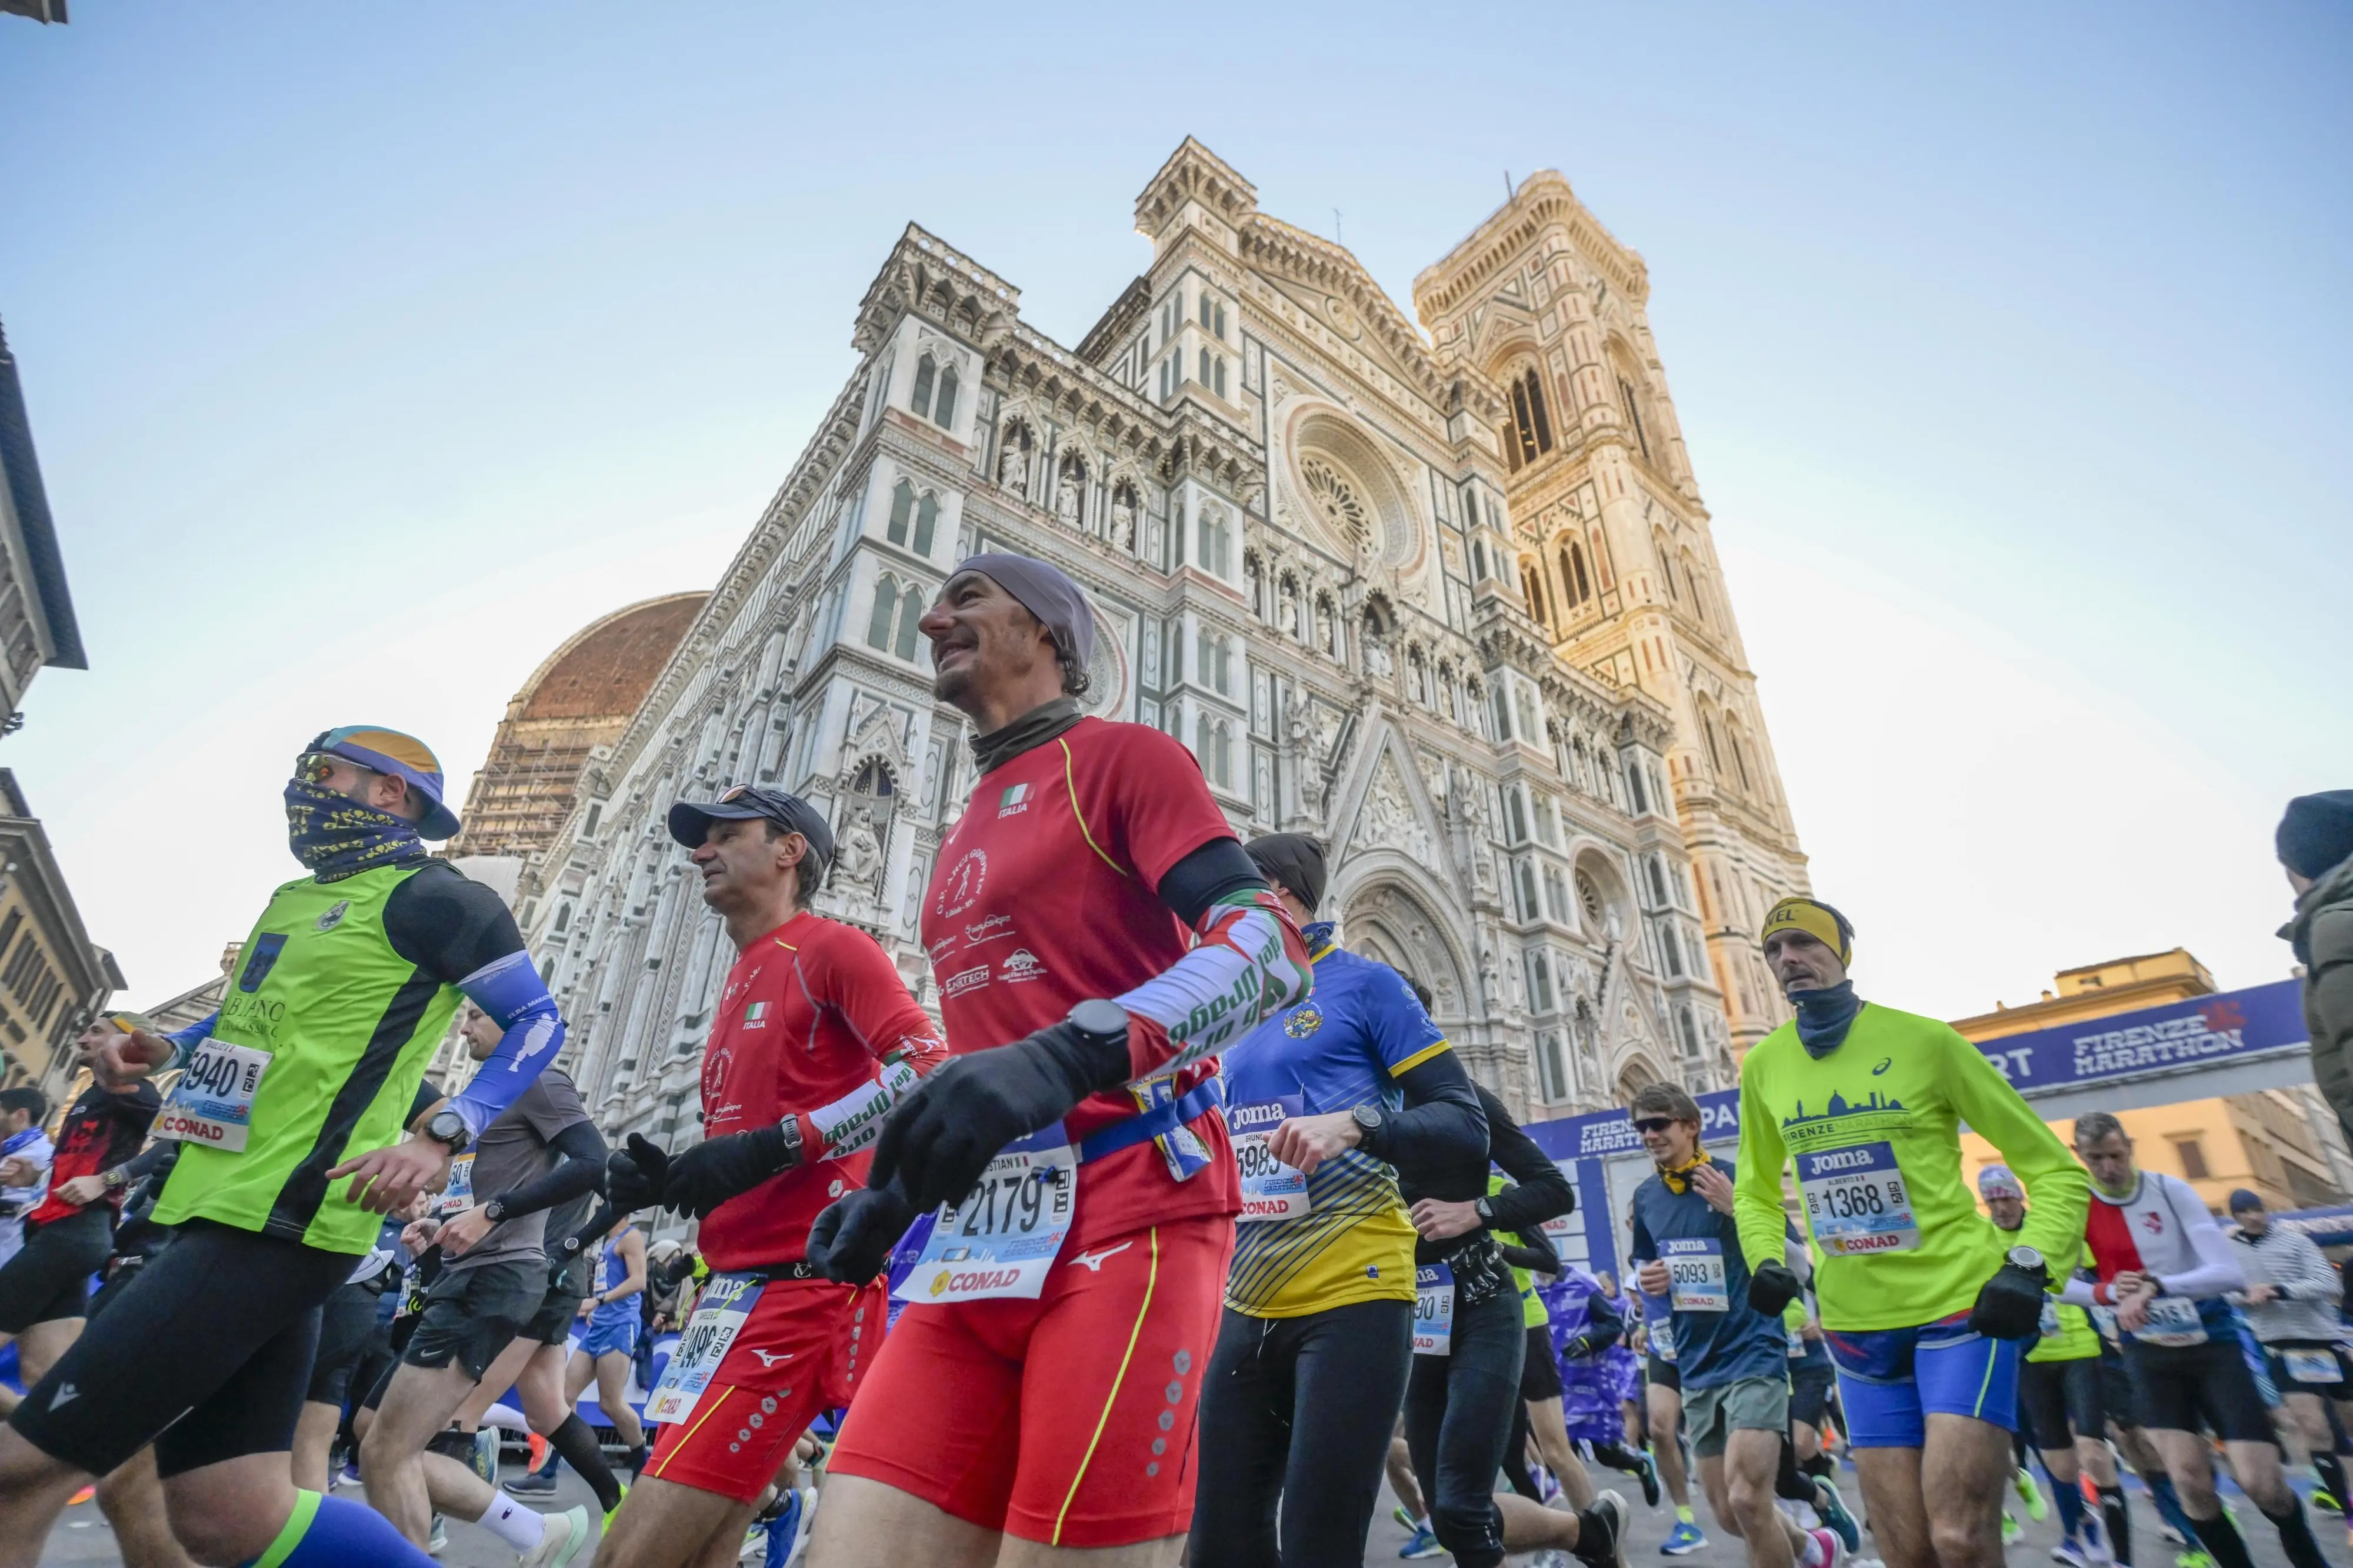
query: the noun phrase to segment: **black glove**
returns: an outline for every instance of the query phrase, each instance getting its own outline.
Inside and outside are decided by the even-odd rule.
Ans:
[[[667,1206],[699,1218],[790,1167],[793,1150],[780,1125],[773,1123],[706,1140],[670,1158],[663,1200]]]
[[[1749,1305],[1759,1312],[1777,1317],[1802,1293],[1802,1285],[1796,1274],[1779,1260],[1770,1260],[1752,1271],[1747,1294]]]
[[[1971,1310],[1968,1325],[1970,1331],[2000,1340],[2025,1340],[2039,1335],[2042,1310],[2049,1281],[2047,1269],[2030,1270],[2007,1261],[1984,1284]]]
[[[897,1184],[916,1212],[961,1202],[972,1192],[989,1163],[1003,1147],[1052,1122],[1092,1092],[1124,1082],[1129,1073],[1124,1017],[1118,1033],[1092,1032],[1066,1020],[1005,1047],[956,1057],[921,1080],[890,1114],[878,1138],[870,1182],[874,1186]]]
[[[1604,1346],[1596,1342],[1590,1336],[1579,1334],[1567,1339],[1560,1347],[1559,1353],[1565,1360],[1580,1360],[1593,1355]]]
[[[630,1133],[625,1150],[612,1151],[607,1159],[607,1197],[617,1211],[627,1213],[664,1204],[670,1156],[640,1133]]]
[[[865,1284],[881,1272],[892,1251],[919,1212],[895,1185],[869,1187],[850,1192],[824,1209],[812,1224],[805,1252],[806,1259],[836,1283]]]

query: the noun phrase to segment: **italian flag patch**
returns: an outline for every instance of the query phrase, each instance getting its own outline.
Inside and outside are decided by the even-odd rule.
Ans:
[[[744,1011],[744,1021],[747,1024],[762,1021],[767,1013],[769,1005],[766,1000],[750,1002]]]
[[[1031,786],[1026,782],[1009,787],[1003,791],[1000,799],[1000,808],[1008,807],[1022,804],[1029,796]]]

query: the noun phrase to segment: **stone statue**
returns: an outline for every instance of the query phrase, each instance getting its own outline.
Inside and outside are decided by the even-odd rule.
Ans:
[[[1066,464],[1061,471],[1056,489],[1054,507],[1057,516],[1068,526],[1075,530],[1081,523],[1081,491],[1082,484],[1082,471]]]
[[[881,844],[869,817],[861,812],[852,816],[838,847],[837,862],[828,880],[838,883],[845,892],[860,892],[870,900],[879,899],[882,867]]]
[[[1004,488],[1026,495],[1029,479],[1029,455],[1021,439],[1025,433],[1018,425],[1008,428],[1000,456],[998,481]]]
[[[1366,666],[1369,673],[1377,678],[1387,679],[1393,673],[1393,663],[1385,640],[1371,630],[1368,626],[1366,637],[1365,650]]]
[[[1123,485],[1113,491],[1110,510],[1111,541],[1118,549],[1134,550],[1136,516],[1136,507],[1134,493]]]

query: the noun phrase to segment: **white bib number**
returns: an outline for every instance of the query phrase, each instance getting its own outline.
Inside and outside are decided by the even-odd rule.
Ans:
[[[688,1325],[644,1408],[645,1421],[666,1424],[682,1421],[692,1413],[763,1292],[765,1282],[747,1275],[713,1275],[706,1281]]]
[[[1797,1163],[1799,1184],[1814,1239],[1826,1252],[1844,1257],[1917,1249],[1920,1236],[1905,1183],[1890,1143],[1880,1142],[1798,1155]]]
[[[1670,1268],[1670,1298],[1672,1310],[1682,1312],[1725,1312],[1730,1308],[1722,1241],[1712,1238],[1671,1238],[1661,1241],[1662,1257]]]
[[[2057,1305],[2054,1301],[2046,1299],[2042,1305],[2038,1325],[2039,1338],[2045,1339],[2059,1337],[2063,1331]]]
[[[1451,1355],[1451,1335],[1454,1301],[1454,1289],[1451,1268],[1442,1265],[1417,1266],[1417,1292],[1412,1351],[1417,1354]]]
[[[2134,1338],[2146,1344],[2174,1347],[2189,1346],[2207,1342],[2210,1337],[2195,1300],[2180,1297],[2160,1296],[2148,1300],[2147,1321],[2142,1328],[2134,1331]]]
[[[1241,1182],[1242,1210],[1238,1218],[1240,1223],[1284,1220],[1309,1214],[1312,1208],[1305,1174],[1274,1157],[1270,1147],[1271,1135],[1286,1119],[1304,1114],[1303,1095],[1291,1095],[1269,1101],[1229,1108],[1228,1117]]]
[[[1078,1161],[1060,1121],[1002,1150],[990,1163],[971,1196],[953,1208],[944,1205],[915,1264],[893,1291],[894,1298],[915,1304],[1002,1298],[1038,1299],[1072,1226]]]
[[[476,1154],[470,1151],[452,1158],[447,1182],[435,1205],[436,1215],[445,1218],[461,1213],[473,1204],[472,1173]]]
[[[1676,1352],[1671,1319],[1662,1310],[1657,1320],[1648,1324],[1650,1352],[1663,1363],[1672,1366],[1676,1362]]]
[[[200,1044],[153,1121],[153,1136],[194,1143],[231,1152],[242,1152],[247,1147],[254,1100],[272,1059],[269,1051],[208,1038]]]
[[[2291,1380],[2300,1384],[2329,1384],[2344,1381],[2336,1354],[2330,1351],[2316,1349],[2286,1349],[2280,1352],[2284,1365]]]

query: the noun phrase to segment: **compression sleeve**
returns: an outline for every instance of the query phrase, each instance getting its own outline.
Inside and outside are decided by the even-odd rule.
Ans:
[[[1275,894],[1261,882],[1216,898],[1192,923],[1197,944],[1170,968],[1114,1000],[1129,1014],[1127,1081],[1137,1084],[1171,1073],[1235,1044],[1261,1020],[1307,997],[1313,986],[1313,970],[1303,938]]]
[[[858,1152],[874,1143],[886,1113],[922,1079],[947,1060],[947,1047],[936,1026],[910,994],[887,954],[870,936],[844,928],[842,938],[829,948],[822,973],[827,1003],[849,1026],[857,1042],[878,1062],[876,1076],[829,1104],[793,1114],[799,1123],[802,1163]]]
[[[549,992],[519,941],[515,949],[457,981],[458,988],[505,1031],[499,1046],[451,1103],[475,1137],[520,1098],[544,1068],[553,1063],[565,1040],[565,1024]]]
[[[2029,1207],[2018,1239],[2042,1254],[2053,1279],[2072,1274],[2084,1245],[2090,1194],[2088,1173],[2050,1128],[2026,1103],[1999,1068],[1964,1037],[1947,1027],[1939,1036],[1950,1066],[1947,1078],[1947,1096],[1956,1112],[1974,1132],[1991,1142],[2026,1189]],[[1751,1130],[1744,1089],[1741,1169],[1746,1170],[1746,1144]]]
[[[1740,1133],[1736,1158],[1735,1219],[1744,1258],[1752,1273],[1767,1263],[1784,1261],[1788,1215],[1783,1205],[1782,1182],[1788,1153],[1778,1131],[1778,1119],[1768,1109],[1756,1072],[1745,1069],[1740,1083]]]
[[[1528,1245],[1525,1242],[1512,1243],[1498,1241],[1497,1249],[1506,1263],[1516,1268],[1548,1275],[1557,1274],[1560,1269],[1560,1259],[1548,1247],[1540,1247]],[[1543,1232],[1537,1231],[1535,1235],[1541,1237]]]
[[[1624,1315],[1604,1292],[1596,1289],[1587,1300],[1588,1323],[1584,1335],[1598,1347],[1605,1346],[1622,1337],[1626,1331]]]
[[[220,1016],[216,1010],[195,1023],[162,1037],[174,1046],[174,1056],[159,1071],[185,1068],[191,1059],[197,1046],[211,1037]]]
[[[2162,1182],[2168,1204],[2197,1261],[2189,1269],[2173,1274],[2154,1276],[2167,1294],[2195,1299],[2217,1296],[2245,1289],[2245,1276],[2222,1230],[2193,1190],[2171,1177],[2151,1172],[2149,1179]],[[2188,1194],[2187,1205],[2179,1200]]]
[[[1515,1122],[1500,1100],[1482,1087],[1479,1097],[1487,1120],[1491,1159],[1518,1184],[1488,1197],[1492,1228],[1525,1232],[1575,1210],[1575,1190],[1551,1160]]]
[[[565,1128],[550,1140],[549,1148],[563,1156],[551,1170],[496,1195],[503,1205],[503,1218],[510,1219],[551,1208],[602,1189],[607,1149],[593,1122],[580,1121]]]
[[[1658,1247],[1638,1206],[1633,1209],[1630,1226],[1630,1260],[1637,1265],[1655,1260],[1658,1256]]]
[[[1485,1149],[1488,1137],[1486,1120],[1472,1082],[1451,1048],[1443,1048],[1393,1077],[1406,1099],[1406,1109],[1387,1113],[1377,1139],[1378,1149],[1366,1151],[1389,1163],[1421,1168],[1475,1161]]]

